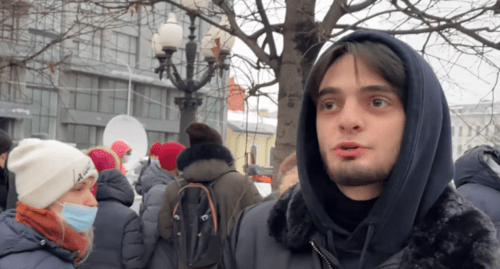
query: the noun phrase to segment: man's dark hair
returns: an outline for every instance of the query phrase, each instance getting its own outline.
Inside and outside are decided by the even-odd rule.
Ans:
[[[2,154],[9,151],[11,149],[12,145],[12,140],[8,134],[5,131],[1,130],[0,131],[0,154]]]
[[[406,87],[406,75],[403,61],[388,47],[382,44],[369,41],[365,41],[360,43],[346,42],[338,43],[326,52],[321,58],[311,76],[311,86],[308,90],[315,101],[317,100],[319,88],[325,74],[330,66],[340,57],[346,54],[351,54],[355,56],[355,64],[357,69],[357,61],[360,59],[369,66],[372,72],[374,72],[391,84],[396,91],[402,103],[405,104],[404,91]]]

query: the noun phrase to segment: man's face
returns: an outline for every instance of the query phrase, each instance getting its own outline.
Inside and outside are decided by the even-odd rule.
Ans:
[[[337,59],[328,69],[320,85],[317,106],[317,130],[318,140],[323,162],[330,178],[340,187],[344,186],[355,187],[384,183],[398,158],[404,131],[405,119],[404,108],[395,90],[388,82],[369,69],[362,59],[357,58],[355,66],[354,55],[346,54]]]

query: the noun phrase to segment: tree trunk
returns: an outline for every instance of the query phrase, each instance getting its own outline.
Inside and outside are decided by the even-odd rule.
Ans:
[[[278,122],[276,144],[274,159],[274,174],[277,174],[279,166],[283,160],[296,150],[297,134],[298,119],[300,112],[301,103],[305,82],[317,54],[321,46],[317,45],[311,50],[314,44],[318,43],[316,28],[314,21],[314,13],[315,1],[305,0],[286,0],[287,11],[285,19],[283,32],[284,44],[281,61],[281,65],[279,76],[278,117]],[[281,182],[278,178],[273,181],[273,190],[276,190]]]

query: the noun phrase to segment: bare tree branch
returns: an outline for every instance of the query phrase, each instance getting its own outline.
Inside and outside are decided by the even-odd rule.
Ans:
[[[261,17],[262,22],[264,26],[263,28],[266,30],[266,40],[270,50],[270,58],[276,58],[277,56],[276,46],[274,41],[273,32],[270,26],[270,23],[264,8],[262,4],[262,0],[256,0],[258,11]]]

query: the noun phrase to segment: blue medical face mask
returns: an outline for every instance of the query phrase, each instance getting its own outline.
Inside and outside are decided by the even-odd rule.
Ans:
[[[94,222],[98,208],[94,207],[85,206],[66,202],[62,204],[62,215],[65,221],[76,231],[80,233],[86,232],[91,227]]]
[[[155,163],[159,164],[159,160],[151,160],[150,163]]]

